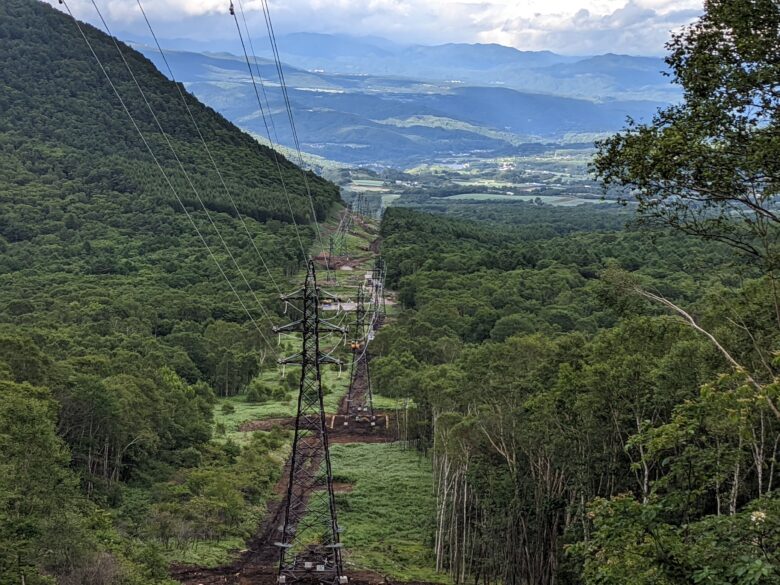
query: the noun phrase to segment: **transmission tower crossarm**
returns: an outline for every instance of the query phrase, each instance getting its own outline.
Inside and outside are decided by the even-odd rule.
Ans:
[[[275,333],[296,332],[301,332],[302,320],[298,320],[285,325],[272,327],[272,331]]]
[[[302,356],[299,352],[298,354],[294,354],[285,358],[281,358],[276,362],[281,365],[301,365],[303,360]],[[335,357],[324,354],[319,357],[319,363],[322,364],[343,365],[343,361]]]

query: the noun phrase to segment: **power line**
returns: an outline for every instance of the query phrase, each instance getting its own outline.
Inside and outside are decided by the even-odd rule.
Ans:
[[[276,151],[273,146],[268,125],[253,72],[238,20],[231,1],[230,7],[230,11],[234,18],[239,36],[252,83],[263,120],[271,147],[272,155],[277,167],[285,196],[289,207],[291,220],[293,223],[304,260],[309,257],[300,235],[300,231],[296,221],[289,194],[284,180],[281,166]]]
[[[95,1],[90,0],[112,41],[120,57],[154,120],[156,125],[168,146],[185,178],[215,231],[221,243],[252,296],[263,314],[273,327],[274,323],[265,307],[260,301],[223,237],[202,199],[189,174],[180,159],[168,135],[165,131],[147,97],[120,48],[117,39],[113,36],[109,27]]]
[[[281,295],[282,291],[276,282],[263,256],[260,252],[254,240],[242,215],[238,209],[233,197],[215,160],[208,146],[184,94],[180,86],[177,82],[167,58],[161,46],[140,0],[136,0],[139,8],[169,73],[171,79],[174,83],[190,118],[197,132],[201,142],[224,189],[257,255],[277,292]]]
[[[257,59],[257,53],[255,52],[254,45],[249,29],[243,8],[241,0],[237,0],[239,8],[249,44],[251,53],[254,58],[255,67],[266,107],[266,109],[276,144],[280,144],[267,93],[265,89],[265,84],[262,77]],[[273,147],[273,143],[269,135],[269,140]]]
[[[220,273],[225,280],[252,324],[269,347],[273,346],[258,325],[248,308],[228,277],[217,258],[180,197],[170,178],[164,169],[120,94],[77,19],[74,16],[66,0],[59,0],[60,4],[64,5],[89,49],[110,86],[160,172],[210,256],[216,265]]]
[[[275,63],[287,114],[296,151],[297,150],[299,166],[309,200],[312,214],[312,219],[314,223],[321,250],[325,255],[325,247],[323,242],[320,227],[316,215],[313,198],[305,169],[297,131],[284,75],[282,63],[280,58],[274,30],[270,14],[270,9],[266,0],[262,0],[263,13]],[[329,280],[331,278],[330,271],[329,260],[326,255],[326,272]]]

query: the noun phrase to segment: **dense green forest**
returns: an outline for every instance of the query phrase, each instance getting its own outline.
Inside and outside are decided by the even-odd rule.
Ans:
[[[767,584],[780,582],[780,500],[778,493],[780,305],[777,292],[778,168],[780,9],[774,1],[707,2],[705,16],[672,39],[668,61],[686,100],[600,143],[593,170],[609,187],[626,189],[639,208],[557,210],[537,205],[439,206],[420,200],[419,207],[439,213],[439,218],[408,209],[389,208],[382,223],[383,251],[404,312],[377,336],[378,356],[372,363],[376,386],[386,393],[412,397],[419,408],[416,435],[419,447],[433,457],[437,503],[434,545],[439,569],[448,571],[456,582],[531,584]]]
[[[423,411],[418,431],[420,444],[436,460],[439,514],[436,544],[440,566],[462,581],[477,577],[520,583],[578,582],[588,547],[602,546],[616,556],[643,530],[664,529],[670,545],[688,546],[688,541],[672,530],[716,509],[724,514],[716,530],[730,530],[733,522],[749,523],[750,509],[778,510],[775,500],[747,502],[759,496],[770,498],[778,424],[764,402],[750,393],[742,376],[734,374],[712,343],[666,310],[626,290],[634,282],[690,311],[752,371],[761,370],[764,358],[754,343],[770,348],[778,340],[770,293],[757,270],[738,266],[730,249],[671,233],[630,229],[534,239],[529,232],[546,233],[543,209],[531,215],[537,220],[527,227],[499,231],[485,224],[433,218],[410,210],[389,209],[382,225],[390,278],[405,309],[397,321],[378,333],[373,367],[377,387],[398,396],[411,396]],[[723,556],[721,568],[733,565],[741,558],[761,559],[762,549],[713,542],[713,554]],[[596,510],[608,517],[623,506],[626,516],[599,532]],[[616,566],[607,583],[626,583],[629,568]],[[648,582],[664,582],[650,567],[655,552],[647,541]],[[654,504],[651,524],[643,527],[640,501]],[[598,503],[597,499],[635,493],[635,499]],[[731,508],[749,511],[734,519],[725,517]],[[599,212],[580,209],[566,212],[580,217]],[[720,418],[735,408],[733,421]]]
[[[202,207],[163,139],[109,37],[86,25],[86,34],[193,219],[248,310],[248,315],[225,281],[139,137],[70,17],[33,0],[8,0],[0,3],[0,583],[154,583],[167,581],[166,551],[172,544],[233,535],[239,541],[250,534],[279,471],[280,435],[266,434],[241,447],[229,442],[211,442],[214,396],[236,394],[264,367],[275,368],[267,338],[271,327],[256,301],[275,311],[277,293],[255,249],[261,253],[276,281],[298,270],[303,256],[280,180],[284,180],[306,249],[312,242],[310,207],[301,171],[189,96],[188,104],[223,175],[235,208],[213,168],[177,91],[145,58],[125,45],[120,46],[204,203]],[[337,187],[309,174],[315,208],[320,220],[339,199]],[[204,211],[206,207],[250,285],[243,282]]]
[[[420,559],[421,566],[400,566],[401,575],[429,575],[431,556],[442,580],[513,585],[772,585],[780,580],[780,499],[777,494],[780,435],[780,311],[777,195],[780,191],[780,9],[773,0],[708,0],[704,16],[672,38],[668,62],[685,100],[599,143],[592,170],[612,193],[623,192],[630,204],[556,208],[541,204],[442,202],[428,195],[410,199],[413,209],[389,208],[381,223],[381,248],[398,304],[372,343],[373,386],[387,405],[397,398],[420,456],[379,445],[334,448],[338,478],[371,478],[337,500],[358,539],[364,560]],[[289,319],[277,299],[315,241],[312,212],[321,220],[339,206],[339,189],[270,151],[183,92],[208,146],[206,153],[177,88],[132,48],[118,44],[178,155],[173,155],[110,38],[86,24],[83,29],[162,168],[151,157],[71,18],[35,0],[4,0],[0,6],[0,585],[168,585],[171,562],[219,563],[257,530],[289,449],[289,434],[281,430],[249,432],[234,442],[243,410],[260,410],[295,387],[295,375],[279,378],[269,326]],[[435,491],[412,501],[400,488],[378,506],[370,499],[390,482],[365,467],[385,464],[407,490],[429,481],[432,462]],[[435,518],[419,518],[430,499],[435,501]],[[382,515],[383,526],[371,525],[371,513]]]

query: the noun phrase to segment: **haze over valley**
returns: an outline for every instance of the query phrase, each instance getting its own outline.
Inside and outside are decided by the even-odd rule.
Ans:
[[[279,45],[302,145],[305,152],[350,165],[408,167],[420,162],[459,162],[541,152],[546,145],[581,146],[622,126],[626,118],[649,119],[658,108],[680,96],[664,74],[665,65],[660,58],[606,55],[578,58],[547,52],[525,52],[497,45],[398,46],[386,40],[300,33],[281,36]],[[200,53],[177,50],[166,53],[175,77],[200,99],[243,128],[263,138],[268,123],[274,140],[288,147],[293,146],[272,61],[261,52],[256,60],[271,114],[266,121],[262,120],[244,57],[225,53]],[[147,44],[137,47],[162,70],[167,71],[156,48]],[[167,42],[178,47],[189,43],[180,40]]]

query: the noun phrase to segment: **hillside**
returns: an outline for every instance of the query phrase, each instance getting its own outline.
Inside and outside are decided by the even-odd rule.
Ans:
[[[626,211],[607,214],[593,207],[566,209],[515,203],[464,207],[446,217],[391,207],[384,215],[381,231],[389,281],[404,308],[397,319],[377,334],[372,367],[375,388],[421,405],[416,445],[431,456],[436,487],[436,561],[457,583],[487,573],[503,583],[642,585],[696,583],[701,575],[713,575],[711,583],[777,584],[780,498],[766,483],[777,478],[773,451],[759,458],[763,444],[777,445],[780,423],[767,404],[741,377],[764,368],[759,347],[778,347],[778,329],[768,281],[747,261],[738,278],[733,249],[665,229],[649,232],[620,224],[630,216]],[[663,304],[634,293],[637,285],[690,312],[703,329],[715,333],[745,370],[733,372],[714,344]],[[769,377],[772,396],[777,396],[777,379]]]
[[[279,473],[280,438],[272,434],[242,447],[211,442],[214,395],[234,395],[272,358],[273,350],[266,341],[270,324],[222,246],[220,239],[151,119],[110,38],[90,26],[84,26],[89,39],[191,215],[257,325],[257,330],[225,281],[131,124],[70,17],[34,0],[6,0],[0,8],[0,400],[0,583],[52,583],[47,574],[61,583],[166,583],[168,543],[205,539],[245,537]],[[281,171],[305,246],[312,242],[310,205],[299,168],[258,144],[223,117],[188,95],[188,102],[236,204],[236,210],[212,167],[175,87],[141,54],[120,45],[199,195],[259,299],[275,314],[277,292],[250,242],[248,231],[278,282],[297,270],[302,256],[280,180]],[[338,188],[309,173],[308,180],[320,220],[339,199]],[[166,482],[177,473],[177,486]]]
[[[415,77],[411,71],[396,77],[387,76],[379,65],[367,74],[342,74],[286,66],[285,70],[304,150],[343,163],[404,166],[459,157],[488,158],[517,155],[539,148],[538,143],[558,142],[568,134],[600,133],[618,130],[628,116],[637,119],[649,119],[662,103],[643,96],[638,100],[610,99],[599,101],[524,91],[492,84],[470,86],[459,81],[441,81],[441,77]],[[244,60],[230,54],[204,54],[169,51],[167,55],[177,79],[199,98],[248,131],[264,136],[265,130]],[[266,81],[266,89],[279,142],[288,147],[292,143],[272,61],[260,58],[258,62],[260,74]],[[140,50],[162,70],[166,70],[157,49],[141,46]],[[431,68],[439,68],[439,60],[458,60],[452,54],[456,47],[445,47],[432,62]],[[492,62],[479,51],[468,58],[475,62]],[[418,63],[422,59],[408,54],[403,63]],[[420,122],[421,116],[440,121],[433,124]],[[517,52],[505,47],[494,46],[492,50]],[[630,68],[631,58],[624,58],[622,67]],[[324,51],[340,49],[326,43]],[[418,48],[428,54],[435,48]]]

